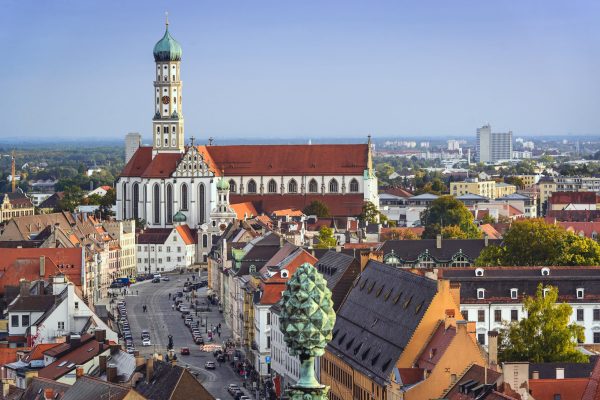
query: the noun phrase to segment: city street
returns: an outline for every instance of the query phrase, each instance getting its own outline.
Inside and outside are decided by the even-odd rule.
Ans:
[[[211,352],[203,352],[200,345],[196,345],[193,341],[190,331],[178,311],[172,309],[173,300],[169,298],[169,292],[172,296],[178,291],[182,291],[184,283],[188,277],[192,281],[191,274],[172,274],[168,275],[171,280],[154,283],[148,280],[131,285],[125,299],[129,322],[136,349],[145,357],[155,352],[165,355],[167,351],[168,335],[172,335],[178,365],[189,368],[191,372],[195,374],[209,392],[217,398],[224,399],[232,398],[226,390],[227,384],[236,383],[242,387],[242,379],[234,373],[228,362],[218,363]],[[210,312],[199,312],[197,317],[192,309],[192,316],[196,321],[208,319],[208,329],[221,323],[221,337],[215,334],[215,339],[212,343],[221,344],[232,335],[226,326],[217,306],[212,306]],[[150,332],[152,345],[143,347],[141,341],[141,333],[145,328]],[[196,292],[201,304],[205,304],[207,287],[203,287]],[[207,371],[204,367],[206,361],[215,361],[216,369]],[[199,327],[206,344],[210,343],[204,326]],[[188,347],[191,355],[180,355],[180,347]],[[183,295],[184,304],[189,304],[185,299],[185,295],[192,295],[189,291]],[[147,312],[143,313],[143,305],[147,305]]]

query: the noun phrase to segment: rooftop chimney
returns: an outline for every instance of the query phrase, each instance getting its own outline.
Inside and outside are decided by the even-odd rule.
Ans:
[[[485,234],[484,237],[484,246],[487,247],[488,247],[489,242],[489,238],[487,234]]]
[[[3,386],[3,397],[7,399],[10,393],[10,385],[7,380],[2,382]]]
[[[95,340],[102,343],[105,341],[106,337],[106,331],[103,329],[96,329],[94,333],[95,335]]]
[[[40,268],[39,273],[40,277],[44,277],[45,275],[45,256],[40,256],[39,263]]]
[[[442,247],[442,235],[440,234],[439,233],[436,237],[436,247],[437,249],[441,249]]]
[[[70,341],[71,349],[73,349],[79,347],[81,344],[81,336],[79,335],[70,335]]]
[[[102,373],[106,371],[107,365],[107,356],[105,355],[100,355],[99,358],[99,372]]]
[[[539,379],[539,371],[533,371],[532,374],[532,379]]]
[[[84,375],[84,370],[82,366],[77,366],[76,369],[76,379],[78,379]]]
[[[107,381],[110,382],[115,383],[117,379],[117,369],[116,365],[111,363],[112,364],[108,364],[107,367],[106,371]]]
[[[153,364],[154,360],[151,356],[146,362],[146,382],[149,383],[151,382],[154,370],[154,366]]]
[[[565,377],[564,374],[564,368],[556,368],[556,378],[557,380],[566,378]]]
[[[28,296],[29,294],[30,284],[27,280],[23,279],[21,279],[19,283],[19,285],[20,293],[19,291],[20,296]]]

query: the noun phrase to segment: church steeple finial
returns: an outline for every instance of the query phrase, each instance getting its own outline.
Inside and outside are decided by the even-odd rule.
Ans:
[[[165,14],[165,23],[167,30],[169,25],[168,15],[168,11],[166,11]]]

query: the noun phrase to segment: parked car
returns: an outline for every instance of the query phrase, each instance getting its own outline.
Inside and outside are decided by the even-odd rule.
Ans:
[[[216,364],[212,361],[207,361],[205,364],[205,369],[214,369],[216,368]]]
[[[236,384],[229,384],[227,388],[228,392],[231,394],[235,391],[239,390],[240,389],[238,385]]]
[[[122,283],[118,282],[113,282],[109,287],[109,288],[114,289],[124,288],[123,287],[124,285]]]
[[[149,337],[142,339],[142,345],[145,346],[152,346],[151,341]]]
[[[152,281],[152,283],[160,283],[160,278],[153,278]]]
[[[190,351],[188,347],[182,347],[180,350],[180,354],[183,355],[190,355]]]
[[[163,281],[170,281],[170,278],[167,276],[165,276],[161,278]]]

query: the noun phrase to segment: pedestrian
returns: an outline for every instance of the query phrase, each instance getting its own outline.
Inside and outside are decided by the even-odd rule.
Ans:
[[[172,310],[176,309],[175,308],[175,306],[173,303],[172,305]]]
[[[136,291],[136,295],[139,295],[139,291],[137,289]]]
[[[169,301],[171,298],[171,293],[169,293],[168,295]]]
[[[220,339],[221,336],[221,332],[219,330],[217,332]]]

